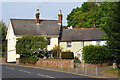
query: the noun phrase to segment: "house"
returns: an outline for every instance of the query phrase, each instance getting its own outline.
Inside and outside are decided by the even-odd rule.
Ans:
[[[49,43],[47,47],[48,52],[49,51],[55,46],[53,45],[58,45],[58,41],[60,29],[61,29],[62,21],[62,15],[61,11],[59,11],[58,18],[58,20],[46,20],[40,19],[40,16],[39,9],[37,9],[36,13],[35,17],[36,15],[36,19],[10,19],[10,23],[8,29],[6,38],[7,40],[7,62],[15,62],[17,57],[18,59],[20,56],[21,55],[16,54],[16,46],[15,48],[16,44],[17,38],[21,38],[23,35],[28,34],[29,34],[33,36],[42,36],[46,37],[49,41]]]
[[[60,41],[60,45],[63,49],[63,51],[66,51],[71,50],[69,51],[74,52],[74,56],[80,57],[79,58],[81,61],[82,59],[82,48],[87,45],[105,45],[106,41],[103,39],[104,33],[103,31],[98,28],[78,28],[76,29],[63,29],[63,31],[62,36]]]
[[[63,51],[71,50],[69,51],[74,52],[74,57],[77,56],[81,59],[82,59],[82,48],[87,45],[104,45],[106,41],[101,37],[104,36],[104,32],[99,29],[100,28],[84,28],[72,29],[72,27],[71,27],[68,29],[66,29],[67,27],[62,26],[62,14],[61,10],[59,11],[58,16],[58,20],[46,20],[40,19],[40,16],[39,9],[37,9],[35,17],[37,18],[35,19],[10,19],[10,23],[8,29],[6,38],[7,40],[7,62],[15,62],[17,57],[18,58],[21,56],[17,54],[16,53],[16,44],[17,38],[21,38],[23,35],[28,34],[34,36],[41,36],[46,37],[46,38],[49,42],[48,47],[47,45],[47,50],[50,51],[54,46],[59,44],[63,49]]]

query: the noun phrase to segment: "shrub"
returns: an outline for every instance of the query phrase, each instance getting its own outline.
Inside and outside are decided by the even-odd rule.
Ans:
[[[109,61],[112,57],[109,52],[109,51],[106,46],[90,45],[89,46],[85,46],[83,49],[83,51],[82,55],[83,59],[86,63],[95,64]]]
[[[74,59],[74,55],[73,52],[62,52],[61,54],[61,58],[64,59]]]
[[[34,57],[21,57],[20,60],[20,62],[25,63],[35,64],[36,62],[39,58],[38,57],[34,58],[36,57],[32,58]]]
[[[42,50],[47,47],[48,41],[43,37],[34,36],[28,35],[24,35],[22,38],[18,38],[17,41],[16,46],[16,50],[17,54],[21,54],[19,55],[24,56],[24,55],[27,56],[31,56],[35,54],[33,53],[37,50],[41,49]]]
[[[79,63],[81,62],[79,58],[76,56],[75,55],[74,62]]]
[[[62,52],[62,48],[58,45],[55,45],[51,51],[51,54],[53,54],[53,58],[57,58],[56,59],[60,58],[60,53]]]

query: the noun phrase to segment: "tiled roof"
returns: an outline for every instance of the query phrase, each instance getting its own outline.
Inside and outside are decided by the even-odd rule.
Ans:
[[[85,41],[98,40],[105,40],[103,39],[104,33],[104,32],[98,28],[79,28],[75,29],[64,29],[62,35],[62,37],[60,41]]]
[[[58,22],[57,20],[40,20],[40,24],[38,26],[35,22],[35,19],[11,19],[12,27],[13,25],[14,34],[18,36],[19,35],[30,34],[31,35],[38,36],[42,35],[40,36],[59,36],[60,25],[59,27]]]

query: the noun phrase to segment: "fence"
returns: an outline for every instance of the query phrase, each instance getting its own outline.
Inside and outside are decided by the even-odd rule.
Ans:
[[[57,59],[39,59],[37,63],[34,65],[40,67],[48,68],[56,70],[59,70],[71,72],[83,74],[92,76],[96,76],[100,75],[99,71],[101,70],[95,65],[88,64],[78,63],[74,63],[74,61],[73,60],[69,60]]]
[[[104,67],[100,68],[99,66],[101,65],[96,65],[81,63],[75,63],[74,60],[59,59],[40,59],[36,62],[37,63],[33,65],[32,63],[33,67],[34,66],[46,68],[57,70],[59,70],[71,72],[83,74],[91,76],[101,76],[101,74],[102,76],[101,71],[112,69],[112,67]],[[19,59],[17,59],[17,64],[20,64],[22,63],[19,63]],[[29,64],[24,64],[27,65],[31,65]]]
[[[99,70],[97,65],[94,65],[82,63],[75,63],[75,68],[77,72],[78,70],[78,73],[80,73],[88,75],[96,75],[97,77],[98,73],[98,69]]]
[[[98,67],[101,65],[96,65],[83,63],[74,63],[74,68],[70,69],[61,69],[63,70],[67,70],[65,71],[72,72],[82,74],[88,75],[91,76],[102,76],[101,72],[105,70],[109,70],[113,68],[111,67]]]

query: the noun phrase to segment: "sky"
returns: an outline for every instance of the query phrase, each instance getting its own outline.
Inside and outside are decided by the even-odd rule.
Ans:
[[[46,2],[34,2],[34,1],[35,0],[31,0],[29,1],[31,2],[18,2],[16,1],[17,2],[12,1],[14,2],[10,2],[6,0],[1,3],[0,4],[1,5],[0,8],[2,15],[0,17],[1,20],[6,23],[7,27],[9,23],[11,18],[14,19],[14,18],[17,19],[35,19],[36,8],[37,9],[38,7],[40,10],[40,19],[53,20],[57,20],[58,18],[58,11],[61,10],[62,10],[63,18],[63,25],[66,26],[67,24],[66,16],[67,18],[67,16],[72,10],[73,9],[77,7],[81,7],[81,5],[85,0],[81,2],[73,1],[72,3],[72,0],[69,0],[69,2],[54,2],[55,1],[51,2],[48,2],[46,1],[48,0],[45,0]],[[31,1],[33,1],[32,3]]]
[[[48,19],[57,20],[58,16],[58,11],[61,10],[62,10],[63,16],[63,25],[66,26],[67,24],[67,19],[66,21],[67,16],[73,9],[77,7],[82,7],[80,6],[84,3],[83,2],[89,1],[92,2],[97,1],[99,2],[104,1],[102,2],[106,1],[110,1],[110,0],[4,0],[0,0],[0,20],[1,20],[6,23],[7,27],[9,23],[11,18],[20,19],[35,19],[35,13],[37,8],[41,9],[40,10],[40,18],[43,19]],[[120,1],[120,0],[111,0],[112,1],[114,2],[119,1]]]

